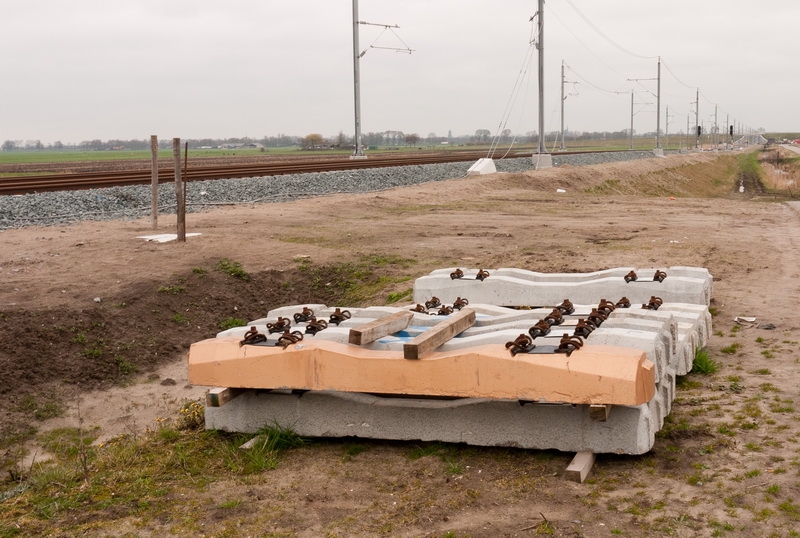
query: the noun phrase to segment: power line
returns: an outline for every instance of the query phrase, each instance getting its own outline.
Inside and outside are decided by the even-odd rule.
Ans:
[[[643,59],[654,59],[658,56],[645,56],[634,53],[626,49],[614,41],[603,32],[585,15],[579,10],[571,0],[566,0],[568,4],[572,7],[581,18],[605,40],[610,44],[619,50],[631,56]]]
[[[583,81],[583,82],[599,91],[611,94],[617,94],[617,91],[608,90],[600,87],[594,84],[582,76],[572,68],[568,64],[567,67],[570,71],[572,73]]]
[[[548,3],[548,10],[562,25],[573,37],[573,38],[593,55],[600,63],[613,72],[622,78],[626,78],[625,75],[621,74],[608,64],[598,55],[572,31],[572,29],[553,11],[552,7]]]
[[[688,88],[693,90],[697,87],[695,86],[691,86],[685,83],[679,78],[675,74],[664,61],[662,57],[662,64],[667,70],[679,83]]]

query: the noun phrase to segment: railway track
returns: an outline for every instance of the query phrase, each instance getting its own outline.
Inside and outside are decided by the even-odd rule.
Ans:
[[[193,166],[191,162],[183,173],[187,181],[209,180],[322,172],[397,166],[404,166],[476,160],[486,156],[486,152],[449,152],[445,153],[406,156],[386,155],[371,156],[367,159],[352,160],[348,158],[322,159],[311,159],[299,161],[263,162],[256,163],[208,166]],[[141,169],[140,170],[108,171],[0,177],[0,194],[10,195],[65,190],[75,190],[106,187],[151,184],[151,169]],[[159,167],[159,183],[174,181],[174,169],[170,167]]]
[[[398,166],[407,166],[468,161],[474,161],[486,156],[486,152],[463,152],[450,151],[440,153],[419,155],[413,154],[401,157],[394,155],[377,155],[364,159],[353,160],[346,158],[305,160],[293,162],[262,162],[254,164],[241,164],[217,166],[192,166],[191,162],[183,173],[187,181],[192,181],[324,172]],[[142,185],[151,183],[151,169],[91,172],[59,174],[14,176],[0,177],[0,195],[18,195],[52,191],[73,190],[119,186]],[[174,168],[159,167],[159,183],[174,181]],[[506,158],[531,157],[531,152],[509,154]],[[560,152],[561,155],[580,152]]]

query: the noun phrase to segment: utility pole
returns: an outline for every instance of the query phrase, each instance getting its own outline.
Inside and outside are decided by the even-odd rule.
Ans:
[[[538,0],[538,41],[537,45],[538,51],[538,78],[539,100],[539,141],[538,154],[547,154],[545,141],[544,128],[544,41],[543,30],[544,32],[543,16],[544,0]]]
[[[537,18],[537,37],[536,46],[538,50],[538,75],[539,105],[538,109],[539,117],[538,127],[539,133],[539,141],[537,153],[532,155],[532,163],[535,169],[546,168],[552,167],[552,156],[547,152],[546,145],[544,127],[544,26],[543,22],[544,0],[538,0],[538,11],[530,20]]]
[[[657,101],[657,118],[656,141],[656,150],[661,149],[660,142],[660,108],[661,68],[661,59],[659,55],[658,59],[657,80],[657,93],[656,97]]]
[[[565,70],[564,61],[562,58],[561,75],[561,115],[560,150],[563,151],[565,150],[564,137],[564,111],[565,93],[564,89],[565,83]]]
[[[699,88],[698,86],[696,93],[695,111],[696,135],[696,139],[695,148],[699,148],[700,140],[700,133],[698,128],[700,124],[699,123]]]
[[[633,135],[634,127],[633,129],[634,121],[634,92],[635,91],[631,90],[631,109],[630,132],[630,150],[634,149],[633,139]]]
[[[732,144],[732,134],[729,121],[729,114],[726,114],[726,127],[725,127],[728,140],[728,142],[726,145],[726,149],[730,149],[730,147]]]
[[[666,110],[665,117],[666,121],[665,138],[665,147],[667,147],[668,149],[669,144],[668,140],[669,128],[669,122],[670,118],[669,111],[669,107],[670,106],[666,105]]]
[[[717,105],[715,104],[714,128],[714,142],[715,148],[713,149],[717,150],[718,148],[718,109]]]
[[[359,38],[359,24],[365,25],[382,26],[385,30],[389,30],[400,27],[396,25],[377,24],[366,22],[362,22],[358,20],[358,0],[353,0],[353,47],[354,69],[354,96],[355,138],[354,142],[355,146],[354,152],[350,158],[353,159],[365,159],[361,138],[361,120],[360,97],[360,59],[367,53],[367,49],[360,53]],[[387,47],[376,47],[372,44],[369,48],[381,48],[410,54],[414,51],[406,46],[405,48]]]
[[[691,113],[687,114],[687,118],[686,137],[686,146],[687,150],[690,148],[689,143],[689,139],[690,119],[690,114]]]
[[[355,138],[354,142],[355,146],[354,152],[351,156],[351,159],[362,159],[366,158],[361,143],[361,121],[360,98],[360,57],[358,9],[358,0],[353,0],[353,46],[354,68],[354,86]]]
[[[635,81],[637,82],[645,80],[657,80],[657,85],[656,102],[657,108],[656,114],[657,118],[656,137],[656,142],[654,152],[657,155],[663,155],[660,144],[660,101],[661,69],[661,59],[659,55],[658,60],[657,76],[656,79],[626,79],[629,81]]]
[[[565,64],[562,58],[561,75],[561,133],[560,135],[561,139],[560,150],[563,151],[565,150],[565,128],[564,117],[565,101],[567,97],[565,94],[565,83],[569,82],[570,83],[575,84],[575,82],[565,80]]]

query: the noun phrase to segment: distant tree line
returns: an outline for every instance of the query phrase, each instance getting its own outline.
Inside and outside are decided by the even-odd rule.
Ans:
[[[245,137],[217,139],[219,138],[183,139],[193,149],[203,148],[238,147],[253,145],[269,148],[290,147],[299,147],[306,150],[354,147],[354,137],[341,131],[336,135],[329,138],[314,132],[303,137],[283,134],[258,138]],[[368,132],[362,134],[362,145],[366,147],[437,146],[445,144],[457,145],[474,144],[489,144],[495,140],[495,136],[489,129],[477,129],[473,134],[440,136],[432,132],[423,137],[416,133],[408,133],[398,130],[388,130],[380,132]],[[150,150],[150,137],[142,139],[134,139],[86,140],[76,144],[57,141],[51,144],[44,144],[39,140],[5,140],[0,147],[1,151],[60,151],[65,150],[76,151]],[[620,139],[629,138],[630,132],[627,128],[619,131],[609,132],[565,132],[565,140],[587,140]],[[523,134],[513,134],[510,129],[504,129],[497,136],[497,142],[501,144],[516,143],[538,143],[538,132],[530,131]],[[171,138],[159,139],[159,149],[170,150],[172,146]],[[547,133],[546,140],[557,140],[560,135],[558,131]],[[639,134],[634,131],[634,136],[655,136],[655,132]],[[676,135],[683,134],[679,131]]]

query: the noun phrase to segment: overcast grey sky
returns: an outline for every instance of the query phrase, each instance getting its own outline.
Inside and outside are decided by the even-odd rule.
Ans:
[[[41,140],[45,143],[120,138],[215,138],[249,136],[353,133],[352,0],[129,0],[121,3],[104,0],[0,0],[0,140]],[[666,106],[670,109],[669,132],[685,131],[697,86],[700,90],[700,119],[708,128],[713,124],[714,104],[718,104],[720,126],[729,118],[750,127],[778,131],[799,131],[797,37],[800,9],[798,0],[547,0],[545,6],[545,130],[559,130],[561,61],[567,62],[567,84],[566,127],[579,131],[618,131],[630,127],[630,89],[636,89],[634,127],[637,132],[655,131],[655,81],[629,82],[632,78],[655,79],[658,55],[662,57],[662,129],[666,128]],[[361,46],[412,47],[413,55],[372,48],[362,58],[362,132],[395,130],[422,135],[472,134],[478,129],[499,129],[516,80],[527,64],[530,73],[505,126],[517,134],[538,130],[536,62],[525,64],[537,0],[359,0],[360,21],[399,25],[396,35],[374,26],[360,26]],[[587,20],[614,43],[600,35]]]

